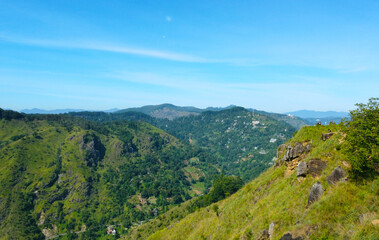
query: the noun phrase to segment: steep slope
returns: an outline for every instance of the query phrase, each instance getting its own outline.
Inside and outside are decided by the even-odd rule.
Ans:
[[[378,230],[379,206],[378,202],[379,184],[378,177],[367,183],[356,183],[345,177],[350,167],[344,155],[340,149],[344,139],[344,135],[338,125],[322,126],[304,127],[289,141],[278,149],[278,159],[274,168],[274,166],[246,185],[239,191],[226,199],[188,215],[178,222],[171,222],[170,226],[154,233],[147,239],[268,239],[271,235],[271,239],[378,239]],[[301,166],[297,172],[298,162]],[[329,130],[333,133],[328,134]]]
[[[199,178],[203,177],[203,186],[209,181],[211,176],[217,173],[217,169],[209,165],[212,160],[206,153],[183,144],[176,138],[146,123],[138,122],[117,122],[101,125],[81,119],[62,115],[45,115],[31,116],[0,110],[0,239],[43,239],[42,231],[46,237],[74,232],[79,232],[83,239],[91,239],[98,238],[105,234],[107,225],[115,225],[121,231],[135,222],[150,219],[156,214],[164,212],[171,206],[188,199],[195,193],[190,186],[199,183]],[[186,174],[190,170],[196,170],[198,174]],[[198,188],[196,193],[201,194],[203,189]]]
[[[191,116],[178,118],[171,121],[166,120],[157,123],[157,126],[162,129],[184,141],[190,142],[193,145],[201,147],[209,152],[218,159],[219,167],[227,174],[240,176],[246,181],[250,180],[257,176],[263,171],[272,165],[276,154],[276,148],[290,138],[296,129],[284,122],[276,120],[264,114],[253,113],[241,107],[235,107],[230,109],[219,111],[210,111],[204,112],[197,116],[193,115]]]

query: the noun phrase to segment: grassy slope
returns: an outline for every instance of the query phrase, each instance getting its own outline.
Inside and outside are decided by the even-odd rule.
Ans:
[[[365,185],[358,185],[349,181],[341,182],[334,186],[328,185],[326,178],[338,164],[346,169],[346,164],[338,146],[344,137],[339,132],[326,142],[321,141],[321,134],[327,132],[328,127],[334,131],[338,131],[338,126],[327,126],[303,127],[290,142],[301,141],[311,141],[314,147],[308,155],[304,156],[304,162],[314,157],[328,162],[328,166],[319,177],[313,178],[308,174],[304,181],[299,182],[296,176],[296,172],[289,172],[286,166],[273,167],[248,184],[235,194],[226,199],[215,204],[219,207],[219,216],[214,212],[212,207],[201,209],[187,216],[179,222],[172,223],[171,227],[158,231],[148,239],[256,239],[263,229],[268,229],[270,223],[275,222],[273,239],[279,239],[285,232],[291,232],[295,235],[302,235],[312,239],[378,239],[379,229],[370,222],[379,218],[378,209],[379,181],[377,179]],[[309,191],[316,181],[320,181],[325,191],[320,200],[306,208]]]
[[[167,142],[160,151],[170,151],[173,146],[181,149],[182,145],[179,140],[171,136],[163,131],[145,123],[138,123],[136,128],[124,127],[133,134],[133,142],[139,149],[138,154],[139,158],[121,156],[121,142],[116,135],[112,134],[105,135],[93,130],[85,130],[77,126],[70,128],[63,127],[59,122],[40,120],[0,120],[0,240],[12,234],[13,223],[8,220],[14,204],[12,200],[14,192],[21,192],[25,194],[34,193],[33,208],[30,215],[36,223],[43,212],[46,222],[39,227],[52,229],[52,224],[57,225],[58,233],[64,233],[68,223],[73,223],[74,231],[79,231],[83,223],[83,211],[90,211],[92,217],[102,224],[112,224],[102,220],[103,215],[123,206],[118,206],[110,189],[104,182],[102,177],[107,167],[118,170],[119,165],[128,161],[134,161],[155,153],[152,149],[151,137],[155,132]],[[87,135],[96,135],[105,147],[105,157],[99,161],[98,167],[88,167],[84,159],[87,150],[82,148],[83,138]],[[118,216],[114,215],[114,222],[118,223]],[[61,167],[57,171],[59,158]]]

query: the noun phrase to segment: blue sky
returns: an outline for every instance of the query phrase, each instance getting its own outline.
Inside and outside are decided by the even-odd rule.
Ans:
[[[302,109],[346,111],[354,108],[354,103],[365,102],[371,97],[378,97],[379,87],[379,1],[219,1],[141,1],[16,1],[0,0],[0,107],[17,110],[36,107],[45,109],[74,108],[97,110],[134,107],[152,104],[171,103],[182,106],[194,106],[199,107],[236,105],[276,112],[284,112]]]

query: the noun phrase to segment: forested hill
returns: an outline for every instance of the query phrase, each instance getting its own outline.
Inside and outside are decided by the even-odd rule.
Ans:
[[[351,111],[351,120],[342,124],[333,124],[304,127],[289,140],[278,148],[278,158],[273,166],[231,196],[227,191],[224,195],[229,197],[193,212],[189,211],[194,202],[188,202],[151,222],[142,225],[126,235],[124,239],[173,239],[177,240],[198,239],[243,239],[276,240],[337,239],[356,239],[369,240],[378,239],[379,217],[379,204],[378,200],[379,184],[379,132],[377,127],[379,123],[379,99],[371,99],[368,104],[359,104],[357,110]]]
[[[96,112],[69,113],[72,115],[95,121],[102,122],[127,119],[145,121],[169,133],[187,143],[189,143],[193,146],[199,147],[210,153],[217,161],[217,165],[226,175],[237,175],[242,177],[246,181],[251,180],[273,164],[274,157],[278,146],[290,138],[296,129],[292,126],[282,119],[278,120],[270,116],[264,112],[255,112],[247,110],[241,107],[234,107],[216,111],[205,111],[197,115],[190,115],[182,117],[178,117],[172,120],[155,118],[139,112],[110,113]]]
[[[147,220],[166,211],[170,207],[203,192],[210,184],[210,177],[219,172],[213,165],[215,161],[207,153],[188,144],[184,144],[174,137],[157,128],[146,123],[126,121],[101,124],[64,115],[27,115],[0,109],[0,235],[0,239],[39,239],[66,234],[68,239],[74,238],[74,232],[79,232],[81,239],[96,239],[106,234],[107,225],[115,225],[119,234],[134,223]]]
[[[283,121],[279,121],[266,115],[251,112],[241,107],[235,107],[230,109],[219,111],[207,111],[200,114],[177,118],[171,121],[165,120],[158,122],[157,126],[162,129],[184,141],[190,142],[193,145],[201,147],[211,153],[217,160],[224,173],[241,176],[246,181],[251,180],[273,164],[277,146],[288,140],[296,129]]]

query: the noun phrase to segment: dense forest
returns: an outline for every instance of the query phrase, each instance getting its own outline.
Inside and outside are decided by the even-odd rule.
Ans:
[[[147,122],[171,134],[184,142],[208,152],[216,162],[218,168],[225,174],[240,176],[244,181],[248,181],[259,175],[263,171],[272,165],[276,154],[276,148],[290,138],[297,129],[287,122],[288,118],[278,114],[270,114],[263,112],[253,112],[240,107],[232,107],[227,109],[208,111],[203,111],[197,114],[191,114],[187,116],[175,118],[171,120],[166,118],[154,118],[141,112],[125,111],[118,113],[88,112],[70,113],[70,115],[79,117],[94,121],[101,122],[118,121],[126,119],[135,121],[135,120]],[[296,119],[293,120],[300,124]]]
[[[0,214],[1,218],[0,227],[1,235],[17,239],[29,238],[33,239],[38,238],[43,239],[42,230],[47,237],[66,233],[68,237],[82,231],[81,239],[91,239],[104,236],[108,225],[117,225],[120,233],[139,221],[145,221],[168,210],[172,206],[205,192],[211,185],[212,177],[219,173],[212,163],[216,162],[207,152],[188,144],[184,144],[174,137],[146,123],[133,121],[121,121],[102,124],[65,115],[26,115],[11,111],[0,110],[0,157],[2,162],[0,179],[1,191]],[[194,168],[196,172],[188,174]]]

